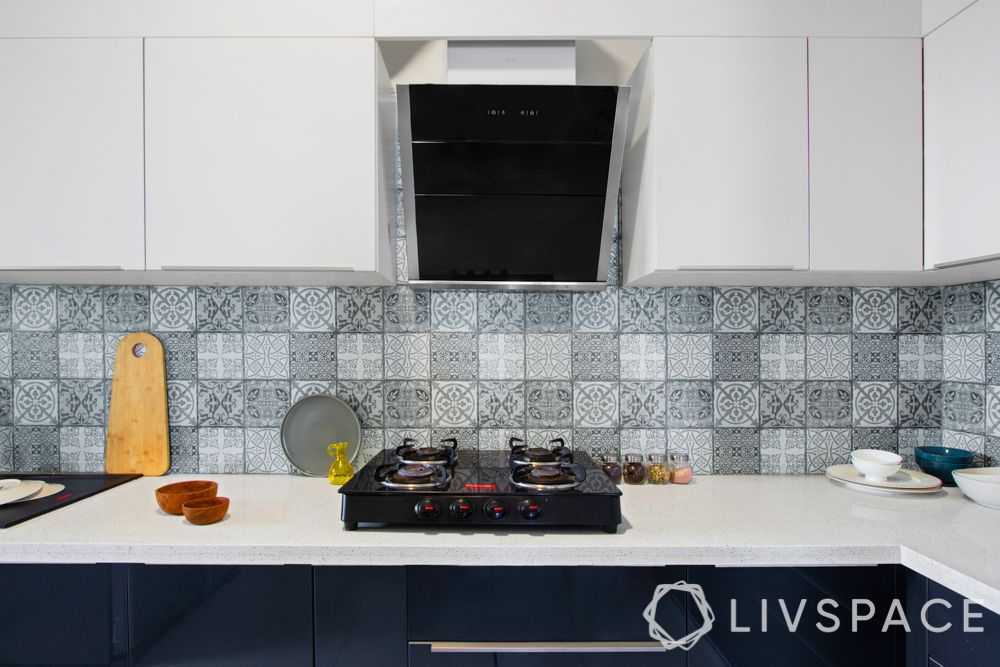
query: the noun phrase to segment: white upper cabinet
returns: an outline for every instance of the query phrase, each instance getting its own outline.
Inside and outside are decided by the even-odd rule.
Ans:
[[[809,267],[808,180],[807,44],[804,38],[687,38],[655,37],[651,49],[633,76],[633,115],[623,176],[626,282],[646,282],[656,271],[804,269]]]
[[[980,0],[925,38],[925,200],[926,268],[932,268],[974,261],[1000,254],[1000,84],[1000,0]]]
[[[378,51],[373,39],[163,39],[146,40],[146,198],[148,268],[152,270],[348,270],[388,274],[385,211],[379,204],[380,186],[389,171],[378,157]]]
[[[142,89],[142,52],[140,39],[23,39],[0,41],[0,269],[143,269]]]
[[[922,267],[921,43],[919,39],[832,39],[809,39],[810,270],[821,271],[919,271]]]

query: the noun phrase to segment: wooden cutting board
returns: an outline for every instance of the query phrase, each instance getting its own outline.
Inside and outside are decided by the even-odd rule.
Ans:
[[[133,333],[124,337],[117,346],[112,387],[105,456],[105,470],[111,474],[132,473],[156,476],[164,474],[169,468],[169,444],[166,387],[163,346],[157,338],[147,333]]]

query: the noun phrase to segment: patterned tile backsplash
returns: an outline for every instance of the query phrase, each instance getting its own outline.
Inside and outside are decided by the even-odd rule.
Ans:
[[[699,473],[817,473],[861,446],[910,453],[915,445],[945,442],[994,456],[1000,453],[1000,282],[943,288],[616,288],[590,293],[415,291],[408,288],[47,286],[0,285],[0,468],[21,470],[100,470],[103,464],[104,428],[115,346],[126,331],[149,329],[166,347],[173,471],[180,472],[287,472],[290,467],[281,450],[278,428],[287,408],[305,395],[328,393],[342,397],[357,410],[364,428],[362,458],[409,436],[425,442],[457,434],[465,446],[503,447],[512,435],[540,444],[558,436],[591,453],[689,451]]]

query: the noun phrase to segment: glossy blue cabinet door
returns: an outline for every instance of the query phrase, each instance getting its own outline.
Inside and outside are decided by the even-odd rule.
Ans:
[[[124,566],[102,565],[2,565],[0,569],[0,587],[4,600],[0,607],[0,665],[125,665]]]
[[[134,666],[183,665],[187,667],[230,665],[243,667],[280,665],[284,667],[313,665],[312,567],[306,566],[163,566],[129,565],[128,570],[128,597],[131,659]]]
[[[983,632],[965,632],[963,628],[964,618],[964,597],[932,581],[927,582],[927,600],[945,600],[951,607],[940,604],[934,604],[928,607],[928,621],[935,627],[942,628],[951,625],[944,632],[927,632],[927,655],[935,662],[944,667],[995,667],[1000,664],[1000,616],[976,605],[970,605],[970,612],[983,614],[981,618],[970,617],[968,621],[970,628],[982,628]]]

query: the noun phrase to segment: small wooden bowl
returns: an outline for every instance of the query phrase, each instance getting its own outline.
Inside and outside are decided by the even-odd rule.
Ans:
[[[182,505],[187,501],[204,498],[212,498],[216,496],[218,491],[218,485],[215,481],[195,480],[170,484],[156,489],[156,499],[159,506],[166,513],[176,515],[182,515]]]
[[[185,518],[191,523],[197,525],[206,525],[215,523],[221,520],[226,516],[230,502],[229,498],[218,496],[216,497],[191,500],[184,503],[182,509]]]

